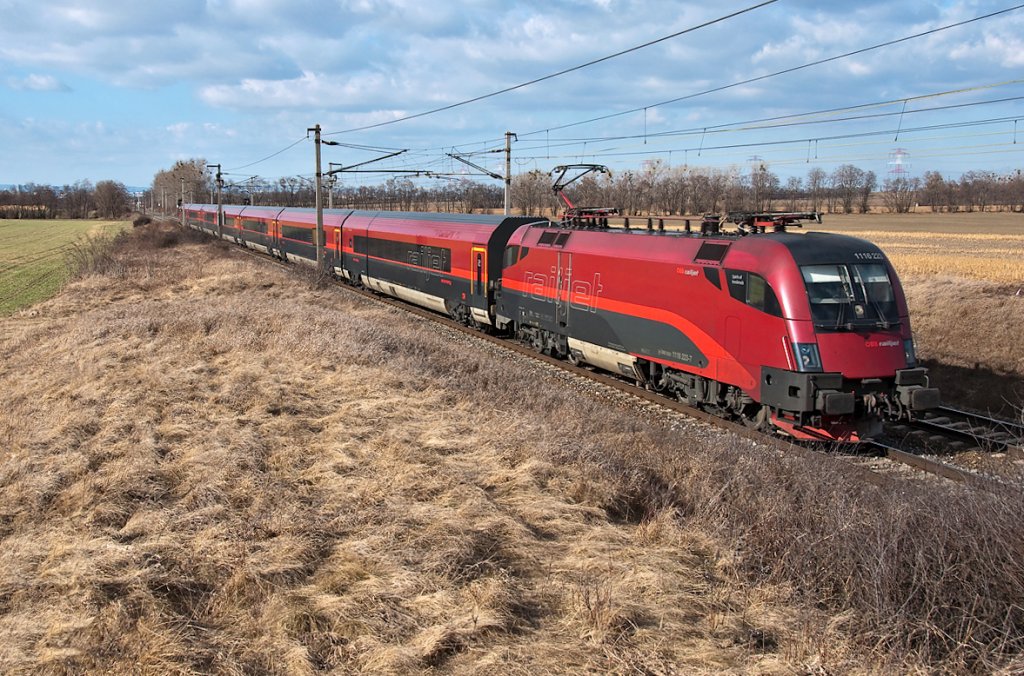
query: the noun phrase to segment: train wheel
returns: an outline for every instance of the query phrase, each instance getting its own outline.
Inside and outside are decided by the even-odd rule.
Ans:
[[[535,351],[543,353],[545,345],[544,337],[538,332],[533,332],[530,337],[530,345]]]
[[[741,416],[744,425],[750,428],[760,430],[765,429],[768,419],[768,407],[763,405],[759,407],[748,406],[746,411]]]

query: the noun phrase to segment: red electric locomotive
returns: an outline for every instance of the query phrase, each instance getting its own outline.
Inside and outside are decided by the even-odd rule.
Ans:
[[[641,230],[570,228],[536,225],[520,228],[509,241],[496,309],[496,326],[508,328],[546,352],[614,371],[699,406],[742,418],[753,426],[771,426],[800,439],[852,441],[875,433],[881,417],[900,417],[938,405],[938,390],[928,387],[926,370],[917,367],[904,295],[891,265],[877,246],[853,237],[820,233],[794,234],[783,231],[798,215],[788,214],[745,219],[754,233],[772,225],[772,233],[722,235],[714,222],[710,235]]]

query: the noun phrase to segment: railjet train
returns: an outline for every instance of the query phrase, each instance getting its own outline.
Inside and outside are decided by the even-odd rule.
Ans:
[[[877,434],[883,419],[905,419],[939,404],[939,395],[916,360],[905,297],[893,267],[875,244],[838,234],[788,232],[786,228],[817,214],[747,214],[735,219],[737,231],[724,233],[716,218],[706,218],[694,232],[601,227],[523,217],[336,210],[323,211],[325,267],[346,281],[450,316],[466,324],[525,340],[547,354],[610,371],[698,407],[803,440],[851,442]],[[220,223],[217,205],[185,204],[183,214],[185,225],[289,261],[316,264],[315,210],[259,206],[224,206]]]

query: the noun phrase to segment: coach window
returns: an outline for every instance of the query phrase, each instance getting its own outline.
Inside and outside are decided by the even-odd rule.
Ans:
[[[731,296],[738,301],[745,303],[747,298],[747,273],[742,271],[726,270],[725,274],[728,285],[728,289]]]
[[[309,228],[282,225],[281,230],[282,236],[289,239],[310,243],[313,243],[313,230]]]

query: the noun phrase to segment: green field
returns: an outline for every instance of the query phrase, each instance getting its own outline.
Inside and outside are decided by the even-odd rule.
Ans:
[[[71,244],[88,236],[111,235],[128,225],[123,221],[66,220],[0,220],[0,316],[6,316],[52,296],[61,286],[68,276],[66,254]]]

